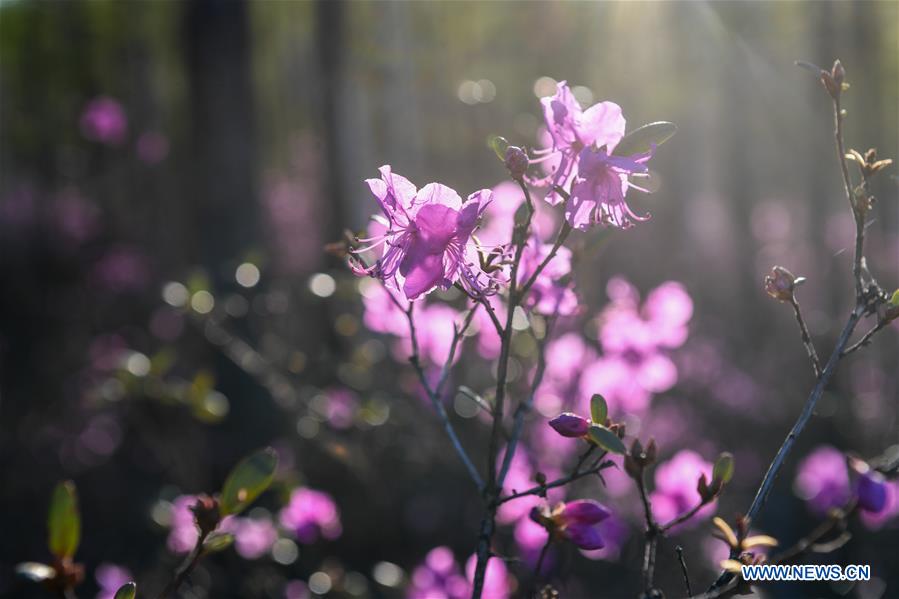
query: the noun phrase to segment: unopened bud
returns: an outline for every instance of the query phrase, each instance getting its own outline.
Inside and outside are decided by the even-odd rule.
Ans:
[[[831,77],[833,78],[834,82],[841,86],[843,84],[845,76],[845,70],[841,63],[841,62],[838,58],[834,63],[831,72]]]
[[[221,516],[217,499],[205,494],[197,497],[196,502],[191,508],[196,523],[201,532],[206,533],[212,532],[217,527],[221,520]]]
[[[529,164],[529,159],[525,151],[516,146],[509,146],[505,153],[505,166],[509,171],[512,178],[516,180],[521,180],[525,174]]]
[[[772,267],[771,273],[764,278],[765,290],[771,297],[780,301],[791,301],[793,297],[793,293],[794,289],[797,285],[802,283],[805,279],[801,277],[797,278],[790,271],[783,267],[779,266]]]

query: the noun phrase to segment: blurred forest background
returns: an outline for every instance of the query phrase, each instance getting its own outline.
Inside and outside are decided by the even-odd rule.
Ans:
[[[167,552],[157,506],[181,494],[215,490],[232,464],[252,449],[273,443],[285,462],[276,496],[300,483],[330,493],[341,512],[342,536],[300,548],[299,556],[244,560],[232,552],[210,559],[190,591],[196,597],[282,597],[286,581],[325,572],[330,582],[317,590],[337,596],[402,597],[384,562],[410,572],[433,546],[448,545],[462,561],[472,553],[481,505],[429,408],[416,397],[407,366],[392,363],[382,340],[363,329],[357,280],[322,247],[348,227],[359,230],[376,207],[363,183],[384,162],[420,185],[435,179],[466,192],[502,182],[505,171],[485,144],[497,133],[518,144],[533,144],[541,119],[538,98],[554,80],[567,80],[587,102],[610,99],[622,105],[630,127],[656,120],[674,121],[680,130],[653,162],[663,188],[635,202],[654,219],[612,239],[577,278],[582,302],[599,306],[609,277],[621,273],[644,292],[669,279],[683,282],[696,304],[687,349],[715,381],[677,386],[669,401],[691,413],[690,428],[677,447],[729,449],[737,455],[737,474],[719,509],[726,516],[744,508],[813,382],[790,310],[764,296],[761,280],[771,266],[779,263],[810,279],[799,294],[820,349],[831,343],[852,300],[850,273],[852,230],[833,149],[830,104],[813,77],[793,65],[799,59],[827,66],[839,56],[847,70],[847,146],[899,156],[899,2],[596,2],[261,2],[198,0],[179,2],[0,1],[0,524],[0,595],[43,596],[13,580],[14,564],[45,558],[45,510],[54,481],[72,477],[79,487],[86,531],[79,558],[89,569],[82,596],[97,592],[93,571],[102,561],[126,565],[146,589],[159,589],[179,560]],[[870,457],[899,442],[899,336],[894,328],[844,364],[781,478],[759,526],[794,541],[817,522],[791,490],[797,460],[823,442]],[[899,285],[899,208],[895,168],[876,182],[876,218],[869,230],[869,261],[885,287]],[[840,555],[839,563],[871,563],[878,580],[850,591],[863,598],[899,595],[896,522],[854,540]],[[573,559],[574,575],[607,597],[635,596],[639,582],[639,535],[632,535],[617,563]],[[697,580],[710,578],[714,567],[699,548],[708,531],[682,537]],[[481,463],[486,428],[474,418],[458,424]],[[678,586],[677,569],[666,567],[661,583]],[[851,590],[820,585],[819,596],[841,595]],[[99,125],[84,114],[99,97]]]

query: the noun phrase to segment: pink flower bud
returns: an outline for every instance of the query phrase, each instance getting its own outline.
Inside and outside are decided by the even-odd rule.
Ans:
[[[519,181],[524,176],[529,165],[529,159],[527,155],[521,148],[514,146],[509,146],[506,151],[505,156],[505,166],[509,171],[512,178]]]
[[[771,273],[765,277],[765,290],[771,297],[780,301],[790,301],[793,296],[793,289],[797,283],[797,279],[790,271],[783,267],[779,266],[772,267]]]
[[[886,505],[887,497],[886,481],[880,473],[872,469],[863,461],[857,459],[849,458],[849,465],[857,476],[854,486],[854,492],[857,498],[859,509],[875,514],[881,512]]]
[[[548,423],[556,432],[562,436],[572,438],[582,437],[587,434],[591,423],[586,419],[570,412],[566,412],[561,414]]]
[[[602,521],[609,517],[610,511],[600,503],[594,500],[577,500],[565,504],[564,508],[561,515],[564,520],[570,524],[578,523],[591,525]]]
[[[605,545],[596,527],[588,524],[578,523],[574,523],[566,528],[563,533],[566,538],[579,548],[586,550],[595,550],[603,548]]]

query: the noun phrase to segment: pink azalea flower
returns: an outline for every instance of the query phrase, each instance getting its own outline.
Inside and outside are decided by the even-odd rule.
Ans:
[[[629,157],[611,156],[607,148],[598,149],[586,148],[579,153],[578,175],[571,188],[570,199],[566,202],[565,211],[566,218],[573,227],[583,230],[595,224],[601,224],[621,228],[629,228],[636,222],[647,220],[650,216],[637,214],[625,203],[625,195],[629,187],[636,187],[629,180],[629,175],[649,172],[645,164],[651,157],[651,152]]]
[[[331,496],[326,493],[308,488],[301,487],[294,490],[287,505],[280,512],[279,519],[282,526],[294,533],[298,541],[304,544],[310,544],[314,542],[320,537],[330,540],[338,538],[343,533],[338,509]]]
[[[367,183],[381,206],[387,228],[385,233],[365,240],[370,246],[358,251],[363,252],[386,246],[381,255],[372,266],[365,268],[354,265],[355,272],[379,278],[403,293],[407,299],[413,300],[438,288],[447,289],[458,281],[472,293],[487,293],[490,285],[488,277],[478,269],[477,249],[470,238],[479,218],[493,196],[489,190],[474,192],[464,203],[454,190],[441,184],[432,183],[419,190],[405,178],[392,173],[389,165],[380,168],[381,179],[368,179]]]
[[[624,135],[626,122],[618,105],[611,102],[600,102],[584,111],[564,80],[557,84],[556,94],[541,100],[548,134],[552,140],[550,156],[559,162],[550,179],[552,185],[567,188],[577,175],[578,169],[578,157],[582,150],[591,146],[614,148]],[[552,204],[560,203],[562,197],[552,191],[546,198]]]
[[[697,480],[704,474],[707,480],[711,480],[713,465],[691,450],[681,450],[668,461],[658,466],[655,472],[655,489],[651,495],[651,499],[654,517],[661,523],[669,522],[681,514],[690,510],[700,503],[701,497],[697,489]],[[715,501],[702,508],[693,518],[678,526],[679,530],[695,526],[700,521],[708,518],[715,512]]]
[[[625,157],[611,155],[624,135],[626,122],[618,105],[611,102],[602,102],[583,110],[564,81],[558,83],[556,95],[542,99],[546,127],[552,142],[551,147],[536,153],[544,155],[540,160],[551,161],[554,169],[546,180],[531,182],[537,185],[550,185],[567,189],[570,195],[565,205],[565,217],[571,226],[582,230],[596,223],[625,229],[649,217],[637,215],[629,208],[624,199],[628,188],[635,187],[628,175],[647,173],[646,162],[651,158],[652,152]],[[551,190],[546,199],[553,204],[561,202],[563,196]]]

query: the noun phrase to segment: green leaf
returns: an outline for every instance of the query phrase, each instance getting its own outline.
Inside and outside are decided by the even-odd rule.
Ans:
[[[114,599],[135,599],[136,593],[137,588],[135,582],[128,582],[119,588],[114,595]]]
[[[508,141],[503,137],[495,135],[491,135],[487,140],[488,145],[494,152],[500,161],[505,161],[506,152],[509,146]]]
[[[728,452],[724,452],[719,455],[714,465],[712,476],[713,481],[720,481],[722,485],[729,482],[733,476],[734,472],[734,458],[732,454]]]
[[[244,509],[258,497],[270,484],[273,478],[278,461],[275,451],[271,448],[265,448],[243,459],[231,472],[227,478],[221,491],[220,508],[221,516],[225,516],[238,513]]]
[[[603,449],[609,452],[624,455],[626,452],[626,447],[620,438],[612,431],[604,426],[593,424],[590,428],[588,434],[590,440]]]
[[[210,553],[225,550],[233,544],[235,538],[233,534],[231,533],[216,532],[209,535],[209,537],[203,542],[203,551]]]
[[[25,562],[16,565],[15,570],[16,574],[23,577],[32,582],[39,583],[55,578],[56,572],[54,568],[46,564],[35,562]]]
[[[621,156],[629,156],[635,154],[644,153],[652,149],[653,143],[657,146],[661,145],[673,136],[677,129],[676,125],[670,122],[662,121],[647,124],[635,130],[624,136],[615,148],[613,154]]]
[[[608,413],[608,407],[606,401],[602,395],[598,394],[594,394],[591,399],[590,409],[592,421],[597,424],[604,425],[607,419]]]
[[[899,289],[897,289],[892,295],[890,300],[889,301],[890,305],[895,306],[899,306]]]
[[[77,494],[74,482],[66,481],[58,484],[53,492],[48,517],[48,546],[52,554],[61,559],[73,557],[79,544],[81,531],[81,521],[77,501]]]

